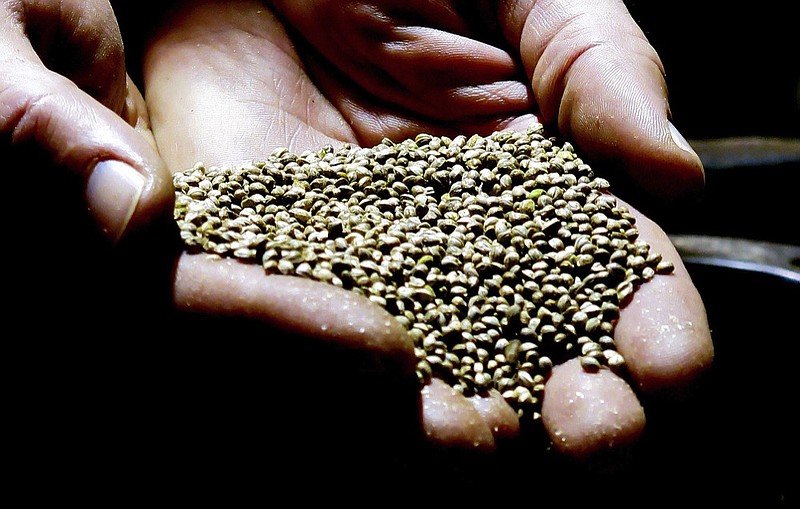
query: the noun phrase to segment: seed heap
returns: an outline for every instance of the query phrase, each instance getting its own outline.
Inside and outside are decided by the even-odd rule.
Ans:
[[[387,139],[369,149],[347,144],[296,154],[282,148],[272,152],[266,160],[237,167],[206,167],[200,163],[174,177],[176,192],[175,217],[187,248],[261,263],[268,274],[300,275],[361,293],[389,311],[407,328],[415,344],[420,383],[439,377],[467,396],[497,389],[522,418],[538,419],[544,384],[553,365],[578,356],[584,368],[619,367],[625,362],[614,346],[613,333],[620,309],[638,286],[658,273],[669,273],[674,269],[638,237],[634,216],[604,190],[610,186],[577,157],[571,145],[544,136],[542,126],[537,123],[524,132],[499,131],[487,136],[440,137],[422,134],[397,144]]]

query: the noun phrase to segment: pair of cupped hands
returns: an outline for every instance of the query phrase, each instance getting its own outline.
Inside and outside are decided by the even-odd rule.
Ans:
[[[662,63],[621,1],[504,0],[467,2],[448,0],[302,1],[180,1],[125,22],[142,41],[123,40],[117,13],[108,1],[4,0],[0,2],[0,130],[5,150],[34,146],[57,171],[77,175],[85,184],[82,200],[109,243],[118,245],[172,211],[174,193],[171,174],[203,161],[208,167],[259,159],[281,145],[297,152],[346,142],[370,147],[386,137],[399,141],[422,132],[450,135],[521,129],[538,120],[576,148],[601,176],[606,167],[632,183],[641,196],[661,202],[698,191],[705,181],[701,162],[671,122]],[[657,225],[635,211],[642,238],[677,267],[672,275],[659,275],[641,287],[621,313],[615,333],[618,350],[626,359],[625,370],[586,372],[576,359],[555,367],[545,389],[541,419],[555,449],[569,457],[582,458],[637,442],[647,420],[639,396],[677,394],[695,381],[713,361],[713,349],[703,304],[670,240]],[[305,279],[265,274],[260,266],[181,252],[170,282],[174,308],[190,313],[262,321],[267,326],[323,344],[367,353],[391,366],[400,380],[414,380],[415,359],[411,339],[386,311],[352,293]],[[518,418],[500,395],[464,397],[436,379],[419,390],[419,422],[425,439],[442,448],[492,450],[521,433]],[[128,44],[143,48],[140,61],[124,53]],[[128,77],[133,68],[141,75],[141,84]]]

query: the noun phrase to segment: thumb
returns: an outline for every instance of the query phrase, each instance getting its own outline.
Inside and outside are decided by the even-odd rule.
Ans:
[[[77,176],[84,184],[84,197],[87,209],[107,238],[113,243],[170,210],[174,194],[169,174],[158,153],[149,130],[141,96],[129,80],[125,79],[124,67],[120,59],[118,73],[109,73],[107,64],[89,65],[82,74],[94,74],[96,82],[106,75],[110,85],[121,75],[120,99],[114,107],[101,103],[102,98],[81,89],[74,80],[48,69],[25,34],[37,31],[20,23],[18,18],[9,15],[0,17],[0,152],[14,155],[34,152],[59,171],[63,170]],[[29,165],[17,165],[15,173],[34,171]]]
[[[590,158],[627,174],[636,186],[655,196],[671,199],[697,191],[705,184],[701,160],[671,122],[663,68],[658,56],[621,1],[591,0],[569,1],[555,0],[550,2],[505,2],[510,6],[505,14],[507,36],[518,42],[523,62],[529,75],[543,122],[557,124],[561,134],[568,138]]]
[[[56,167],[78,175],[85,183],[85,198],[87,208],[101,230],[112,243],[118,242],[128,233],[146,224],[170,208],[174,192],[169,175],[141,121],[134,127],[62,77],[28,65],[19,65],[10,73],[4,73],[0,81],[0,134],[10,138],[12,148],[23,145],[32,146]]]

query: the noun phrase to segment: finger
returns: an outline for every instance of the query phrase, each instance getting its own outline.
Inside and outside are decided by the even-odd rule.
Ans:
[[[131,109],[136,101],[123,102],[119,112],[114,112],[77,87],[74,82],[45,68],[37,58],[25,35],[25,29],[16,17],[10,14],[0,18],[3,35],[0,39],[0,106],[0,132],[10,140],[12,149],[23,146],[36,147],[37,152],[45,153],[55,167],[66,169],[85,181],[85,198],[88,209],[102,231],[114,243],[156,218],[169,213],[173,197],[171,182],[150,139],[118,115],[124,111],[127,118],[139,117]],[[122,81],[128,83],[123,72]]]
[[[483,419],[485,423],[492,433],[496,443],[499,443],[505,440],[516,437],[521,433],[520,421],[517,414],[505,400],[498,391],[491,391],[487,396],[477,395],[468,398],[468,400]]]
[[[313,48],[308,54],[317,57],[311,66],[318,83],[343,111],[353,108],[352,95],[360,96],[360,101],[373,107],[352,111],[357,124],[370,122],[359,118],[368,112],[384,109],[397,111],[406,117],[425,119],[447,125],[474,123],[476,117],[509,117],[531,108],[530,89],[519,80],[518,67],[512,55],[502,49],[474,38],[466,21],[449,3],[425,2],[410,6],[401,2],[377,2],[370,5],[356,4],[348,5],[324,0],[312,2],[277,2],[277,8],[285,19],[298,30]],[[343,88],[352,88],[348,97],[341,97]]]
[[[624,450],[639,439],[644,430],[646,420],[642,406],[628,383],[609,369],[604,368],[594,372],[587,372],[576,358],[554,368],[545,386],[545,395],[542,405],[542,421],[555,449],[568,457],[584,460],[591,459],[595,460],[600,456]]]
[[[647,241],[652,249],[675,266],[674,273],[667,275],[658,275],[638,288],[631,300],[622,310],[615,332],[615,341],[618,350],[626,360],[627,369],[640,387],[647,392],[678,391],[690,385],[708,369],[714,359],[714,348],[703,302],[676,250],[662,229],[628,205],[637,218],[637,223],[641,238]]]
[[[421,390],[423,429],[427,439],[432,443],[455,449],[466,450],[473,450],[477,452],[488,452],[495,449],[495,442],[492,430],[478,409],[461,394],[456,391],[444,381],[435,378]]]
[[[668,236],[660,228],[629,205],[618,199],[620,205],[629,208],[636,218],[640,239],[647,241],[652,250],[675,265],[674,274],[657,276],[637,288],[630,301],[622,308],[614,335],[617,349],[625,359],[630,382],[646,392],[677,393],[689,386],[709,367],[713,360],[713,345],[702,301]],[[627,380],[606,368],[594,374],[584,370],[577,359],[555,368],[546,385],[542,410],[543,422],[555,448],[572,457],[586,459],[624,449],[638,440],[645,426],[645,415],[635,392]]]
[[[505,20],[506,35],[510,42],[518,45],[544,122],[557,124],[559,131],[595,161],[605,161],[623,170],[643,189],[656,196],[673,197],[693,192],[702,187],[704,180],[702,162],[671,122],[663,67],[658,56],[630,15],[622,2],[593,0],[536,2],[529,0],[524,2],[502,2],[501,19]]]
[[[442,380],[435,378],[421,390],[422,406],[422,423],[424,432],[429,442],[453,450],[458,450],[482,452],[493,451],[501,442],[518,436],[520,432],[520,423],[517,414],[496,390],[487,395],[475,395],[467,398]]]
[[[386,311],[358,294],[328,284],[290,276],[266,275],[261,266],[202,254],[184,254],[179,259],[175,273],[173,299],[178,309],[217,316],[226,316],[256,319],[293,333],[322,339],[348,349],[372,352],[400,367],[400,375],[414,376],[416,361],[412,342],[404,328]]]

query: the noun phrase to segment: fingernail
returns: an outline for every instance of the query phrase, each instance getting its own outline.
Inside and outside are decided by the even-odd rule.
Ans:
[[[696,172],[687,175],[687,178],[691,181],[690,188],[695,191],[699,191],[705,188],[705,173],[702,162],[700,157],[674,125],[673,123],[668,121],[669,130],[674,143],[680,148],[692,156],[695,161]]]
[[[668,122],[669,129],[674,143],[682,149],[686,151],[696,155],[695,151],[688,142],[683,136],[677,129],[672,122]]]
[[[115,243],[122,237],[137,206],[144,187],[144,177],[137,171],[127,164],[120,161],[106,160],[96,164],[89,177],[86,190],[86,197],[89,210],[106,236]]]

